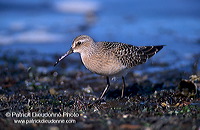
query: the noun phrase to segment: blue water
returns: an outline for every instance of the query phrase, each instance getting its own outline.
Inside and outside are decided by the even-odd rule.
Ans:
[[[0,44],[1,50],[22,50],[26,51],[35,50],[44,53],[58,53],[63,54],[69,49],[72,41],[76,36],[83,34],[89,35],[97,41],[115,41],[127,43],[139,46],[146,45],[168,45],[152,59],[164,62],[176,63],[177,65],[183,64],[187,64],[191,61],[194,54],[200,54],[200,1],[196,0],[170,0],[166,1],[154,0],[145,0],[141,1],[135,0],[128,0],[124,1],[118,0],[91,0],[93,1],[55,0],[50,1],[48,0],[22,0],[8,1],[0,0]]]

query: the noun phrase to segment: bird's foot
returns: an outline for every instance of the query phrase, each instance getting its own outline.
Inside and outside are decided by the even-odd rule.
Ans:
[[[89,108],[91,108],[95,105],[99,105],[103,102],[105,102],[105,100],[103,99],[99,99],[89,104],[88,105]]]

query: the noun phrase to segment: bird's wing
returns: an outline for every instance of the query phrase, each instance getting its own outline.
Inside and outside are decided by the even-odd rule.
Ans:
[[[115,42],[104,42],[104,44],[105,48],[109,49],[117,58],[120,62],[128,68],[130,68],[137,65],[144,63],[151,57],[163,48],[163,46],[135,46],[127,44]]]

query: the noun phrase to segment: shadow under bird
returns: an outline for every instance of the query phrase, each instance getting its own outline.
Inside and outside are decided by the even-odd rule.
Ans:
[[[99,100],[103,98],[108,89],[109,89],[110,85],[109,77],[116,77],[121,76],[122,78],[123,83],[121,97],[125,96],[124,95],[125,83],[125,79],[124,77],[130,69],[137,65],[144,63],[151,57],[162,49],[164,45],[152,46],[135,46],[123,43],[117,42],[96,42],[90,37],[86,35],[80,35],[74,39],[71,47],[63,56],[58,59],[54,66],[55,66],[62,60],[69,55],[73,53],[80,53],[80,54],[82,61],[86,68],[90,70],[90,71],[100,75],[106,76],[107,81],[107,85],[106,87],[99,98]]]

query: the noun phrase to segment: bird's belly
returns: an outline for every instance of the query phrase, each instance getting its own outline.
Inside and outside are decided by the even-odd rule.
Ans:
[[[110,76],[121,75],[126,68],[125,66],[120,63],[115,59],[110,58],[96,57],[95,58],[93,57],[88,58],[84,57],[82,57],[83,64],[84,64],[86,68],[95,73],[98,74],[106,76]]]

